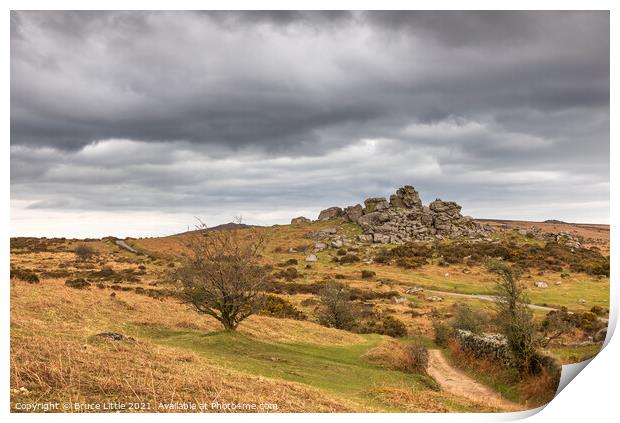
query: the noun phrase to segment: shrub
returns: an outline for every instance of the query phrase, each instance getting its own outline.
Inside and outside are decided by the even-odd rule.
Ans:
[[[103,277],[104,278],[108,278],[114,276],[116,272],[115,272],[111,266],[103,266],[97,273],[96,271],[97,276]]]
[[[570,316],[575,325],[586,332],[591,333],[595,332],[605,325],[600,321],[595,313],[588,311],[589,312],[575,313]]]
[[[338,260],[340,264],[346,264],[351,263],[358,262],[361,260],[360,259],[357,255],[349,253],[347,253],[347,254],[343,256]]]
[[[72,288],[78,289],[82,289],[89,288],[91,284],[83,278],[77,278],[73,279],[69,279],[65,281],[65,286]]]
[[[342,284],[333,281],[327,283],[325,287],[321,290],[320,297],[321,309],[318,316],[320,323],[325,326],[341,329],[351,329],[355,322],[355,310],[350,298],[350,291]]]
[[[595,314],[598,316],[603,316],[606,314],[604,309],[602,307],[595,305],[590,310],[590,312]]]
[[[364,269],[365,270],[361,270],[361,277],[365,279],[368,279],[373,278],[376,276],[376,272]]]
[[[383,248],[379,250],[379,252],[375,255],[374,260],[377,263],[385,264],[390,262],[391,257],[388,249]]]
[[[40,280],[37,274],[30,270],[24,269],[19,269],[15,268],[10,270],[10,278],[16,278],[31,284],[39,283]]]
[[[288,259],[284,264],[285,266],[289,266],[296,265],[298,264],[298,260],[294,258],[290,258],[292,259]]]
[[[339,256],[345,256],[347,254],[347,250],[343,248],[341,248],[337,250],[336,254]]]
[[[407,345],[407,350],[409,358],[409,365],[410,371],[425,374],[428,367],[429,355],[428,350],[422,343],[417,340]]]
[[[407,329],[405,324],[400,320],[392,316],[387,315],[382,318],[381,322],[383,329],[382,334],[384,334],[393,337],[402,337],[407,335]]]
[[[400,257],[395,260],[397,265],[406,269],[414,269],[422,267],[423,265],[427,263],[426,258],[422,257]]]
[[[460,329],[469,331],[473,333],[477,334],[481,333],[483,324],[483,320],[482,316],[478,313],[474,312],[469,306],[465,304],[460,303],[456,305],[456,310],[454,316],[452,320],[452,327],[455,329]]]
[[[542,332],[542,338],[538,341],[541,346],[546,347],[553,341],[561,337],[565,334],[572,333],[575,326],[574,320],[573,320],[571,315],[565,310],[554,310],[549,312],[541,323],[540,331]]]
[[[301,306],[307,307],[316,305],[319,302],[314,298],[307,298],[303,300],[300,302]]]
[[[368,318],[361,322],[359,322],[355,328],[355,332],[362,333],[373,333],[391,336],[393,338],[406,336],[408,332],[405,324],[400,320],[392,316],[387,315],[379,318],[374,312],[370,311]]]
[[[433,256],[433,251],[430,247],[425,244],[421,243],[410,242],[405,244],[397,246],[391,250],[389,252],[392,257],[412,257],[429,258]]]
[[[96,255],[96,251],[90,246],[86,244],[82,243],[77,246],[74,252],[79,259],[83,261],[88,260]]]
[[[289,318],[297,320],[305,320],[306,316],[289,301],[286,299],[272,294],[270,294],[265,296],[262,307],[259,314],[280,318]]]
[[[449,341],[453,338],[454,332],[451,326],[442,321],[438,319],[433,319],[432,323],[434,331],[434,340],[437,345],[444,347],[448,345]]]
[[[292,267],[290,267],[286,269],[276,273],[275,274],[276,277],[283,278],[289,281],[293,280],[299,277],[300,275],[296,269]]]

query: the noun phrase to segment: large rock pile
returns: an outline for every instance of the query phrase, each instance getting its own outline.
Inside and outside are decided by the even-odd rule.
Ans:
[[[446,202],[438,199],[434,201],[427,207],[423,206],[420,196],[413,186],[407,186],[397,189],[395,194],[391,195],[389,201],[382,197],[369,198],[364,201],[365,208],[358,204],[344,209],[337,207],[331,207],[321,212],[318,219],[323,220],[339,218],[359,224],[364,231],[364,235],[360,236],[360,240],[369,242],[382,243],[402,243],[414,240],[423,240],[435,238],[450,238],[462,236],[477,237],[487,236],[489,229],[475,222],[472,218],[461,216],[461,206],[453,202]]]

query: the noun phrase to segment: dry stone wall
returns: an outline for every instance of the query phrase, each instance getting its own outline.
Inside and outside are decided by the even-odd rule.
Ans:
[[[506,339],[503,335],[497,334],[477,335],[469,331],[457,329],[456,336],[462,349],[479,358],[487,358],[495,361],[506,367],[510,367],[512,363],[512,357],[509,350]]]

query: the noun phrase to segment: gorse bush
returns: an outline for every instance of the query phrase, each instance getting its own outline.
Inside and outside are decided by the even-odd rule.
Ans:
[[[387,264],[393,262],[399,266],[408,269],[412,269],[421,267],[427,263],[427,259],[430,259],[433,255],[433,249],[423,244],[410,242],[402,245],[399,245],[391,249],[383,248],[378,251],[374,258],[374,262]]]
[[[610,268],[609,257],[603,256],[597,248],[576,248],[554,241],[540,245],[536,243],[531,243],[520,245],[511,240],[470,242],[465,241],[439,242],[429,245],[412,242],[397,246],[392,249],[382,248],[376,254],[374,258],[375,263],[394,264],[407,269],[419,268],[434,259],[439,266],[448,266],[452,264],[483,265],[489,257],[512,263],[523,269],[533,268],[543,270],[562,272],[564,277],[570,276],[567,270],[609,277]]]
[[[428,263],[425,257],[399,257],[394,261],[397,265],[406,269],[414,269],[419,268]]]
[[[280,318],[288,318],[298,320],[305,320],[307,317],[290,302],[286,299],[273,294],[269,294],[265,296],[260,312],[260,314]]]
[[[83,243],[78,245],[74,251],[77,257],[81,260],[87,260],[93,257],[97,254],[96,250],[90,246],[86,244]]]

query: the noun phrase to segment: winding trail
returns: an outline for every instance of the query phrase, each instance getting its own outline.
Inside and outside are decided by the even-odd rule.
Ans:
[[[456,293],[448,291],[432,290],[426,290],[426,292],[443,295],[454,296],[463,298],[476,299],[486,301],[496,302],[497,301],[496,297],[492,295],[480,294],[470,294]],[[553,307],[543,306],[532,304],[526,304],[529,308],[547,311],[556,311],[559,309]],[[598,317],[598,319],[608,324],[608,318]],[[568,314],[572,314],[574,313],[568,310]]]
[[[453,367],[445,358],[439,349],[429,349],[429,359],[428,374],[435,379],[444,390],[454,395],[459,396],[488,407],[496,408],[502,411],[509,412],[522,410],[524,407],[505,399],[501,395],[490,388],[476,381],[461,371]]]

